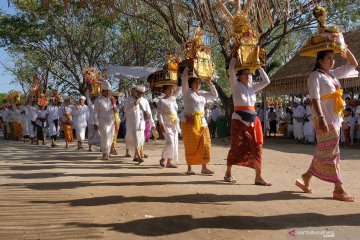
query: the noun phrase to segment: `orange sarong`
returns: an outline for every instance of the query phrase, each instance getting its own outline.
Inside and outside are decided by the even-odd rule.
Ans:
[[[74,140],[73,137],[72,125],[70,124],[63,124],[64,137],[65,137],[66,142],[72,142]]]
[[[196,121],[183,121],[181,124],[181,129],[183,137],[183,141],[185,149],[185,154],[186,160],[188,165],[193,165],[206,164],[210,161],[211,141],[209,130],[207,126],[198,128],[198,124],[196,124]]]
[[[22,124],[21,122],[13,122],[14,130],[15,139],[16,138],[21,138],[23,137]]]

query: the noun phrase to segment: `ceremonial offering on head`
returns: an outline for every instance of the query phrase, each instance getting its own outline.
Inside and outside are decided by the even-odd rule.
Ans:
[[[41,93],[39,96],[37,104],[39,105],[37,106],[47,106],[48,104],[48,99],[46,94]]]
[[[89,67],[85,69],[84,69],[82,73],[83,75],[83,79],[88,88],[91,95],[95,95],[97,96],[101,95],[101,74],[99,70],[98,70],[94,67]]]
[[[10,92],[9,90],[7,97],[8,95],[7,99],[10,103],[19,104],[21,104],[21,92],[13,90],[11,90]]]
[[[182,59],[169,53],[166,56],[166,63],[164,66],[163,70],[157,71],[153,73],[148,76],[148,80],[150,87],[151,91],[154,93],[161,93],[162,91],[163,86],[168,85],[177,86],[178,80],[178,73],[179,63]]]
[[[196,28],[194,38],[190,40],[186,43],[182,47],[185,52],[185,59],[180,64],[180,68],[188,67],[189,69],[188,77],[190,78],[194,77],[195,78],[199,78],[203,80],[208,80],[214,78],[214,74],[215,66],[211,58],[211,49],[204,45],[203,38],[203,34],[200,28]]]
[[[234,16],[233,25],[233,34],[232,36],[233,46],[231,54],[231,58],[237,58],[237,64],[235,67],[235,71],[243,69],[248,69],[253,72],[260,67],[265,65],[266,61],[266,54],[265,50],[258,45],[259,36],[252,31],[251,24],[248,18],[243,12],[239,12]],[[230,61],[230,59],[227,60]]]
[[[53,97],[56,102],[61,102],[62,101],[62,97],[61,96],[57,91],[53,90],[52,89],[51,93]]]
[[[299,54],[301,56],[316,57],[318,52],[327,50],[331,50],[335,53],[340,53],[343,55],[345,55],[347,47],[343,38],[342,31],[339,27],[333,26],[326,26],[326,17],[327,13],[325,8],[321,7],[316,7],[313,12],[313,16],[314,15],[318,22],[318,33],[310,38],[304,46],[300,49]]]

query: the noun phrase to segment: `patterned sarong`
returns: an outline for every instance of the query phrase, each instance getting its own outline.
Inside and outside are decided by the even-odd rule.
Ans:
[[[261,141],[257,141],[255,130],[259,128],[259,126],[253,126],[255,127],[245,125],[242,121],[236,119],[232,119],[231,128],[231,147],[228,154],[227,161],[228,166],[234,165],[238,165],[252,168],[256,168],[254,164],[256,164],[257,168],[261,170],[262,160],[262,146]],[[258,121],[256,121],[254,125],[259,124],[261,129],[261,123]]]
[[[181,128],[183,137],[183,141],[185,149],[185,154],[186,160],[188,165],[194,165],[205,164],[210,161],[211,141],[210,135],[208,127],[201,127],[198,130],[193,122],[189,122],[183,121],[181,124]]]
[[[19,139],[23,137],[22,124],[21,122],[13,122],[14,128],[14,132],[15,138]]]
[[[146,120],[145,125],[145,130],[144,132],[145,140],[149,140],[151,136],[150,131],[151,130],[150,121],[148,120]]]
[[[91,145],[95,145],[99,146],[100,144],[100,139],[101,141],[100,134],[99,130],[95,131],[94,127],[95,126],[91,124],[89,125],[88,126],[88,144]]]
[[[333,183],[341,183],[341,178],[339,168],[340,159],[339,140],[339,132],[335,129],[333,125],[329,125],[329,132],[324,132],[320,129],[318,124],[314,122],[317,141],[316,152],[313,158],[312,163],[309,169],[310,173],[315,176],[322,180]]]

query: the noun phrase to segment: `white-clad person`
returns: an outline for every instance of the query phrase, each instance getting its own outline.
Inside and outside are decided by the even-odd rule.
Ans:
[[[24,142],[25,142],[30,139],[29,133],[29,129],[30,125],[29,127],[28,115],[28,111],[25,104],[21,106],[22,123],[22,129],[24,138]]]
[[[59,108],[57,105],[57,100],[54,98],[56,97],[51,97],[50,100],[50,104],[47,106],[46,111],[46,120],[48,128],[49,135],[51,138],[52,144],[51,142],[51,147],[55,147],[56,146],[55,141],[57,140],[58,130],[59,112]]]
[[[115,99],[111,95],[111,84],[106,80],[102,80],[102,95],[97,98],[94,105],[94,129],[95,131],[99,130],[101,139],[102,160],[109,160],[110,156],[110,150],[113,139],[114,133],[114,125],[115,121],[114,116],[114,112],[116,105]]]
[[[83,149],[83,143],[85,139],[85,136],[87,124],[89,116],[89,112],[88,107],[85,103],[86,97],[84,96],[80,96],[79,99],[77,106],[74,109],[73,114],[74,120],[73,124],[76,131],[76,136],[78,144],[78,148],[76,149]]]
[[[87,97],[89,115],[88,122],[88,143],[89,147],[88,151],[92,152],[92,145],[100,145],[100,135],[99,130],[94,131],[96,130],[94,129],[95,119],[95,103],[97,96],[94,95],[90,96],[89,91],[88,89],[86,92],[86,99]]]
[[[293,115],[294,135],[294,136],[297,141],[297,143],[303,142],[304,138],[304,118],[306,114],[305,108],[304,107],[300,105],[300,100],[296,98],[293,101],[293,105],[292,109]]]
[[[151,129],[155,128],[155,124],[153,120],[150,106],[148,101],[143,97],[146,90],[145,85],[139,85],[135,88],[133,96],[128,97],[125,101],[124,105],[124,109],[126,116],[126,127],[127,131],[125,140],[127,147],[134,150],[135,154],[133,161],[139,164],[143,162],[144,152],[143,146],[145,141],[144,131],[145,129],[145,121],[148,119],[150,122]]]
[[[309,95],[307,95],[306,98],[306,111],[304,127],[304,137],[305,143],[315,144],[315,130],[313,126],[312,116],[311,109],[311,100]]]
[[[35,101],[31,99],[29,99],[26,105],[26,107],[28,114],[28,121],[29,131],[30,143],[33,144],[34,144],[34,142],[36,131],[37,108],[38,109],[37,105],[35,105]]]
[[[165,144],[162,153],[162,157],[159,164],[163,167],[172,168],[177,168],[172,162],[173,160],[178,161],[178,135],[180,131],[179,119],[177,115],[178,107],[176,101],[176,99],[179,94],[181,90],[181,87],[177,87],[176,92],[173,85],[164,85],[163,87],[164,97],[160,99],[157,105],[158,107],[158,116],[160,127],[165,139]]]

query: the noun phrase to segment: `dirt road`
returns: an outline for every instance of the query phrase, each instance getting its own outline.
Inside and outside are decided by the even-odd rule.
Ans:
[[[263,172],[265,179],[273,183],[271,187],[254,186],[254,170],[242,167],[235,167],[233,176],[237,179],[237,184],[229,184],[222,181],[226,167],[225,160],[228,149],[228,141],[218,140],[213,141],[210,168],[216,172],[213,176],[196,175],[188,176],[184,174],[186,170],[183,145],[180,146],[180,160],[177,169],[160,168],[159,162],[163,141],[146,143],[146,153],[151,156],[140,166],[133,165],[130,158],[117,156],[106,162],[98,160],[99,152],[76,151],[73,144],[68,151],[64,147],[37,146],[16,142],[0,140],[0,239],[146,239],[273,239],[321,239],[325,237],[336,239],[356,239],[360,233],[360,145],[355,149],[343,149],[341,155],[341,172],[346,187],[358,200],[354,203],[344,203],[332,199],[332,185],[316,179],[312,181],[313,194],[302,194],[294,185],[295,179],[308,168],[315,146],[294,144],[290,139],[266,139],[263,154]],[[124,145],[121,141],[118,145],[119,153],[124,154]],[[195,170],[200,172],[200,166],[196,166]]]

